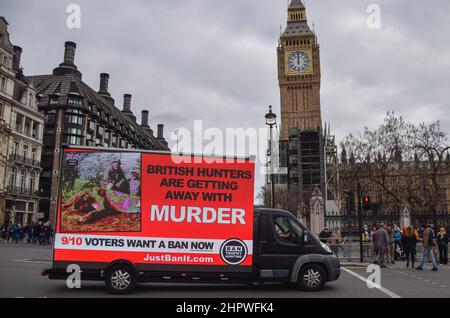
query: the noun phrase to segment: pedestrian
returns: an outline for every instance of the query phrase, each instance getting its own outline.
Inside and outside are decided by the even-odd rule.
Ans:
[[[402,241],[402,236],[400,228],[395,224],[393,226],[394,232],[394,236],[395,250],[399,250],[402,251],[402,244],[401,239]]]
[[[7,241],[8,243],[11,239],[12,241],[14,240],[13,235],[13,226],[12,222],[11,222],[8,227],[7,234]]]
[[[46,245],[45,232],[46,234],[45,225],[43,222],[40,222],[39,233],[38,239],[39,243],[39,245]]]
[[[1,239],[6,240],[7,236],[8,228],[8,226],[6,222],[2,225],[0,235]]]
[[[360,236],[361,239],[363,243],[363,257],[365,257],[369,258],[370,256],[370,246],[371,238],[369,230],[367,225],[363,225],[363,230]]]
[[[14,243],[18,243],[20,239],[20,235],[21,229],[20,224],[16,222],[16,223],[13,224],[13,241]]]
[[[425,260],[428,255],[431,259],[431,261],[433,266],[432,271],[438,271],[436,262],[433,253],[433,248],[436,244],[436,239],[435,234],[430,225],[426,226],[423,232],[422,243],[423,243],[421,260],[419,266],[416,268],[419,270],[423,270],[423,268],[425,261]]]
[[[448,236],[444,227],[442,227],[439,232],[437,236],[437,243],[439,251],[439,256],[440,264],[443,265],[447,265],[448,263],[448,246],[449,240]]]
[[[37,240],[38,242],[40,231],[40,226],[39,222],[36,222],[33,227],[33,244],[36,244]]]
[[[395,246],[394,231],[392,227],[393,226],[388,225],[387,228],[388,237],[388,241],[389,245],[388,244],[387,262],[393,264],[395,264],[395,256],[394,258]]]
[[[376,242],[376,236],[375,236],[378,229],[375,224],[372,228],[371,233],[370,231],[370,236],[372,244],[372,256],[374,260],[374,263],[377,263],[377,258],[378,252]]]
[[[24,233],[26,234],[27,238],[27,243],[31,243],[32,239],[32,228],[31,224],[27,223],[24,229]]]
[[[409,266],[411,260],[411,268],[414,268],[415,259],[416,255],[416,245],[419,238],[419,235],[417,231],[411,226],[410,226],[405,230],[404,235],[404,245],[405,249],[406,259],[407,262],[406,267],[410,267]]]
[[[52,234],[52,230],[49,220],[45,225],[45,236],[46,244],[49,245],[50,243],[50,238]]]
[[[375,238],[375,242],[377,253],[377,258],[376,256],[377,263],[381,268],[385,268],[386,266],[386,262],[385,258],[389,243],[388,234],[385,228],[385,224],[383,223],[382,223],[377,231],[374,236]]]
[[[331,247],[335,255],[338,256],[338,252],[340,248],[344,257],[345,256],[345,252],[343,247],[341,246],[342,240],[341,231],[339,227],[335,227],[335,232],[332,238],[332,243]]]

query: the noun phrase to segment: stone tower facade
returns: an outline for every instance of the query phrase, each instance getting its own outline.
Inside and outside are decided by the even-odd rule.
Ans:
[[[280,102],[281,108],[281,140],[288,140],[290,129],[296,127],[303,131],[306,130],[319,130],[322,126],[320,99],[320,86],[321,82],[320,59],[320,54],[319,45],[315,34],[309,27],[307,21],[306,9],[301,0],[292,0],[288,9],[288,20],[286,29],[280,37],[277,50],[278,58],[278,74],[281,98]]]

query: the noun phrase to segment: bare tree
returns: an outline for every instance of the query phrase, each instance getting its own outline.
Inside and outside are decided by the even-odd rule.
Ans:
[[[357,135],[348,135],[342,143],[343,153],[341,163],[341,180],[343,188],[352,188],[357,182],[361,183],[366,190],[376,194],[379,201],[385,200],[392,203],[389,208],[405,204],[409,205],[418,211],[433,213],[441,206],[444,199],[445,186],[442,181],[443,177],[448,173],[448,165],[445,160],[449,149],[447,134],[441,130],[439,122],[425,123],[415,125],[396,115],[392,112],[388,112],[383,124],[373,131],[366,127],[363,132]],[[347,163],[347,153],[350,153],[350,158]]]

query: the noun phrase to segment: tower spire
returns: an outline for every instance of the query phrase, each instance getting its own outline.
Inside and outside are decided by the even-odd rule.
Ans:
[[[306,13],[306,9],[303,2],[300,0],[292,0],[288,8],[288,23],[291,22],[306,22],[307,20]]]

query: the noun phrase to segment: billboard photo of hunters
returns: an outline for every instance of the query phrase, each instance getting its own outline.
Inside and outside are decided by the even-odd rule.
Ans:
[[[64,152],[62,160],[62,173],[60,203],[60,221],[61,233],[100,232],[137,232],[141,230],[141,153],[91,152]]]

